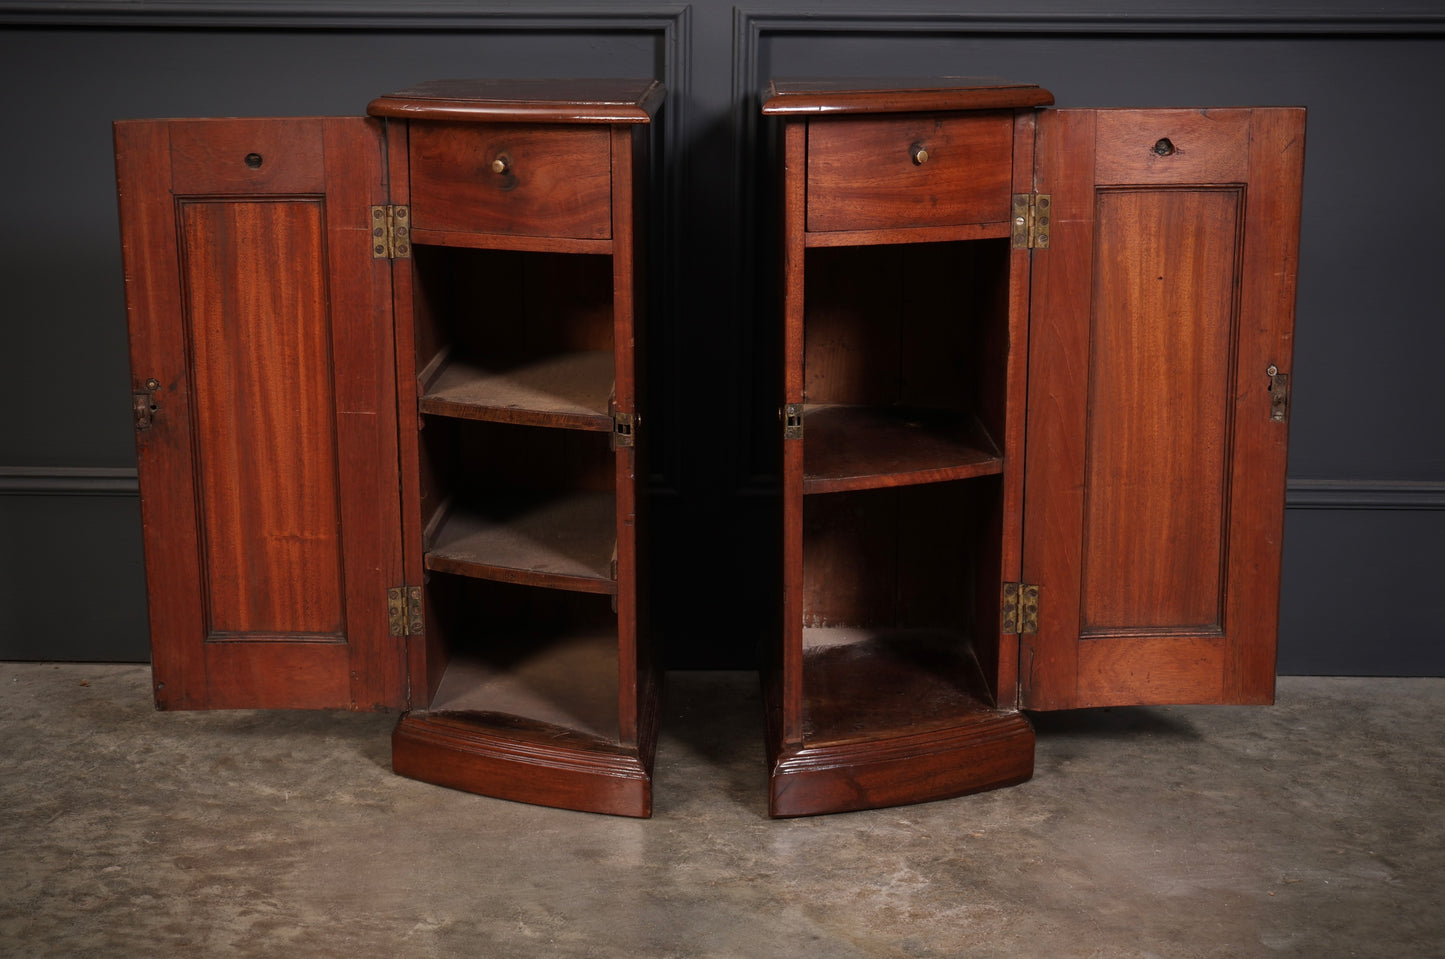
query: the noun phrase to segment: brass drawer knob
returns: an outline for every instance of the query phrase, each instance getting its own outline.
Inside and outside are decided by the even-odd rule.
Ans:
[[[929,154],[926,148],[920,144],[914,144],[910,146],[910,153],[912,160],[915,165],[921,165],[927,162],[929,158]]]
[[[510,159],[507,155],[503,154],[497,157],[491,164],[491,171],[500,175],[508,173],[511,163]]]

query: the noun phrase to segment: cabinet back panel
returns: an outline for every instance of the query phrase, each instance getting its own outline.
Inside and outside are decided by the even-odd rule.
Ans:
[[[180,206],[184,286],[187,302],[203,550],[211,634],[342,634],[343,626],[335,421],[325,276],[312,266],[325,260],[321,203],[312,199],[269,202],[185,202]]]
[[[456,470],[449,479],[460,490],[474,491],[541,490],[579,490],[612,491],[615,487],[615,453],[610,447],[610,436],[604,433],[452,420],[443,425],[453,431],[448,441],[453,444]],[[444,423],[437,418],[429,418],[426,434]],[[443,444],[439,431],[432,446]]]
[[[417,339],[418,370],[426,366],[437,350],[448,345],[462,355],[480,362],[497,358],[508,360],[564,351],[605,350],[613,349],[613,318],[612,265],[610,256],[460,249],[418,246],[414,252],[418,280]]]
[[[996,484],[985,479],[889,489],[809,496],[804,499],[804,625],[808,627],[940,627],[969,632],[980,525],[980,505],[996,491]]]
[[[1218,628],[1222,613],[1223,565],[1227,546],[1229,441],[1241,190],[1168,190],[1100,191],[1096,209],[1097,250],[1091,349],[1095,369],[1090,381],[1082,623],[1086,632],[1145,627]]]
[[[1007,271],[980,269],[980,263],[995,264],[1004,248],[996,241],[966,243],[908,244],[877,247],[818,248],[807,251],[804,351],[805,398],[808,403],[899,404],[966,410],[980,406],[980,374],[990,365],[985,331],[1004,322],[1000,304]],[[990,276],[990,282],[979,284],[981,276]]]

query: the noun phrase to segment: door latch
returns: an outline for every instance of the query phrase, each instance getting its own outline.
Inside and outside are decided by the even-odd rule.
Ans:
[[[149,430],[152,425],[153,414],[159,410],[154,395],[160,386],[159,380],[153,378],[146,380],[144,389],[133,393],[132,403],[134,426],[137,431]]]
[[[1289,378],[1288,374],[1281,373],[1276,365],[1271,364],[1266,371],[1270,381],[1269,389],[1271,400],[1270,421],[1283,423],[1287,422],[1289,405]]]

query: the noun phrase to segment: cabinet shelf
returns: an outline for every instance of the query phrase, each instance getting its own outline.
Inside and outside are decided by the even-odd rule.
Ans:
[[[509,631],[493,631],[484,637],[485,642],[453,654],[426,714],[433,717],[445,716],[477,726],[554,743],[566,741],[579,745],[618,742],[618,658],[616,629],[579,624],[541,638],[518,626]]]
[[[995,711],[967,636],[952,629],[815,627],[804,629],[804,743],[808,746],[835,746],[857,741],[871,742],[941,730],[968,723],[972,717]]]
[[[612,351],[593,350],[569,352],[510,362],[485,363],[477,360],[446,359],[423,386],[419,407],[422,413],[475,420],[609,432],[613,426],[610,410],[615,364]]]
[[[454,507],[436,525],[423,561],[426,569],[483,579],[591,593],[617,594],[614,566],[616,549],[615,498],[612,492],[571,491],[547,496],[500,495]]]
[[[942,409],[896,406],[821,405],[804,407],[805,440],[803,493],[807,494],[859,490],[937,482],[1002,473],[1003,461],[996,444],[974,416]]]

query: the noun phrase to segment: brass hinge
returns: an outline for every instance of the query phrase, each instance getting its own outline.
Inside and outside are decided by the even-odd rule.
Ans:
[[[1265,370],[1270,380],[1269,390],[1271,398],[1271,406],[1270,421],[1282,423],[1287,422],[1289,407],[1289,375],[1280,372],[1277,366],[1272,364]]]
[[[387,590],[387,603],[390,637],[420,636],[425,633],[423,592],[421,587],[394,587]]]
[[[1017,194],[1012,197],[1012,247],[1016,249],[1047,249],[1049,245],[1051,217],[1051,194]]]
[[[402,205],[382,205],[370,207],[372,225],[373,251],[373,259],[385,258],[389,259],[410,258],[411,254],[409,219],[409,207]]]
[[[1014,583],[1004,583],[1002,591],[1002,632],[1006,634],[1037,634],[1040,599],[1040,587],[1034,584]]]
[[[632,413],[613,411],[613,449],[620,448],[633,447],[635,443],[635,428],[637,424],[637,417]]]
[[[797,439],[803,437],[803,411],[802,404],[786,404],[779,413],[783,423],[785,439]]]
[[[136,431],[145,431],[151,428],[153,415],[159,408],[153,396],[160,386],[159,380],[150,377],[145,383],[143,390],[133,392],[132,401],[134,427]]]

